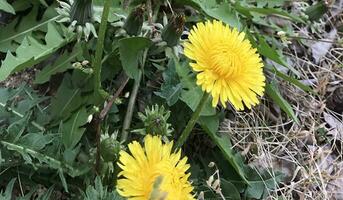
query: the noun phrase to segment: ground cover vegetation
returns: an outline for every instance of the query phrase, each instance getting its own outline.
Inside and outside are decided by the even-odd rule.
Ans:
[[[0,0],[0,199],[68,199],[111,200],[134,199],[138,200],[227,199],[343,199],[343,164],[342,159],[343,115],[343,0],[316,1],[260,0],[87,0]]]

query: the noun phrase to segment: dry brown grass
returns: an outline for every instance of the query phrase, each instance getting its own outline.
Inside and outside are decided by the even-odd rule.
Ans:
[[[287,118],[277,106],[265,99],[264,104],[249,113],[237,113],[233,119],[224,121],[221,127],[221,132],[230,134],[235,148],[245,157],[249,164],[257,168],[270,168],[272,173],[279,171],[284,172],[285,178],[276,190],[270,191],[268,199],[310,199],[343,199],[343,154],[342,150],[343,130],[333,127],[331,120],[338,126],[343,126],[343,118],[342,113],[336,113],[327,106],[330,95],[335,89],[343,86],[343,44],[337,42],[332,44],[320,62],[316,63],[310,50],[310,44],[318,41],[306,41],[308,45],[300,45],[294,41],[288,47],[286,54],[289,58],[292,65],[299,73],[299,79],[313,88],[317,94],[306,93],[293,85],[281,80],[278,80],[280,90],[283,95],[292,106],[300,122],[298,124]],[[324,30],[328,25],[332,31],[335,26],[337,20],[342,20],[342,14],[334,16],[325,16],[328,21],[319,26]],[[308,33],[307,37],[325,39],[325,31],[321,33]],[[333,41],[341,41],[343,35],[339,32]],[[310,28],[308,27],[300,27],[298,31]],[[276,78],[271,74],[268,78]]]

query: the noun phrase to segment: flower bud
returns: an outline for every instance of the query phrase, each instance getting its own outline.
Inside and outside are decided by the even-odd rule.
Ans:
[[[176,46],[179,42],[181,36],[184,29],[185,18],[184,15],[176,15],[178,16],[173,16],[170,21],[165,27],[162,32],[162,39],[167,42],[167,45],[171,47]]]
[[[69,21],[76,21],[77,23],[77,25],[84,25],[88,22],[92,22],[93,13],[92,12],[92,0],[75,0],[71,7],[70,18],[71,20]]]
[[[150,108],[149,107],[145,109],[145,113],[138,112],[138,116],[143,123],[144,124],[144,128],[136,130],[133,131],[135,132],[139,132],[144,135],[147,134],[157,135],[166,136],[171,136],[170,134],[173,130],[172,126],[167,121],[170,116],[170,111],[165,110],[165,109],[162,105],[161,107],[156,104]]]
[[[137,7],[131,12],[127,18],[123,27],[125,31],[126,31],[128,35],[139,35],[142,29],[144,13],[145,9],[143,5]]]
[[[104,160],[106,162],[112,162],[116,161],[119,155],[119,153],[121,149],[120,143],[116,140],[112,138],[107,138],[103,140],[102,139],[100,146],[100,150],[101,156]]]

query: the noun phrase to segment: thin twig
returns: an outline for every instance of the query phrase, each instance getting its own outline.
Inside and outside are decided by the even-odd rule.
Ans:
[[[128,129],[129,129],[131,124],[134,107],[137,95],[141,80],[142,76],[142,72],[140,70],[139,75],[139,76],[137,80],[135,80],[134,86],[131,93],[127,110],[124,120],[123,125],[121,136],[121,142],[126,141],[126,140],[128,136]]]
[[[143,54],[141,65],[141,70],[139,71],[139,75],[137,80],[135,80],[135,83],[132,92],[130,96],[129,102],[126,114],[124,119],[123,126],[121,134],[121,142],[127,141],[126,140],[128,136],[128,131],[130,127],[131,124],[134,107],[138,91],[143,74],[144,70],[144,68],[147,58],[148,49],[146,49]]]
[[[109,101],[107,104],[100,113],[99,118],[102,121],[105,117],[109,111],[113,104],[116,99],[120,94],[128,82],[129,81],[129,77],[126,76],[125,80],[124,81],[113,96]]]
[[[101,123],[100,118],[98,118],[95,120],[96,126],[96,143],[97,149],[96,154],[96,158],[95,171],[97,174],[97,175],[101,174],[99,173],[100,171],[100,152],[101,144],[100,146],[101,132]]]
[[[296,36],[287,36],[289,35],[285,36],[288,38],[297,39],[309,40],[321,42],[328,43],[332,43],[337,44],[338,42],[339,41],[329,40],[319,39],[306,37]]]
[[[96,128],[96,141],[97,145],[96,160],[95,170],[98,174],[100,167],[100,146],[101,128],[101,124],[104,119],[108,113],[112,106],[114,102],[119,96],[127,84],[129,80],[129,77],[126,76],[124,81],[116,91],[107,104],[101,111],[99,115],[95,120]]]

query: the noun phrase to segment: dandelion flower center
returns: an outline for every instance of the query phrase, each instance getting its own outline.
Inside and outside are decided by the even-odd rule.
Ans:
[[[188,180],[190,174],[185,172],[191,167],[187,164],[187,158],[185,157],[181,159],[181,150],[176,153],[172,153],[172,147],[173,143],[162,144],[160,137],[148,135],[145,138],[144,149],[136,140],[128,145],[131,155],[125,151],[121,151],[118,165],[122,170],[118,175],[120,178],[117,185],[117,190],[119,194],[129,199],[140,200],[160,199],[171,200],[187,200],[194,199],[191,193],[193,189]]]
[[[219,21],[208,21],[204,23],[198,23],[190,32],[189,41],[184,44],[184,54],[193,61],[190,65],[193,70],[197,72],[197,84],[205,91],[211,94],[213,98],[212,105],[215,106],[220,102],[225,107],[227,102],[231,103],[235,109],[240,110],[244,109],[244,105],[249,108],[259,103],[257,96],[262,96],[264,91],[265,81],[265,77],[263,73],[263,66],[262,61],[256,49],[251,46],[249,40],[245,39],[245,33],[233,29]]]
[[[228,46],[222,45],[223,44],[218,44],[218,46],[213,46],[212,49],[209,49],[209,54],[210,54],[213,61],[213,68],[217,75],[219,76],[223,76],[227,77],[231,76],[235,76],[240,73],[241,67],[243,65],[241,58],[243,56],[237,55],[236,51]]]

